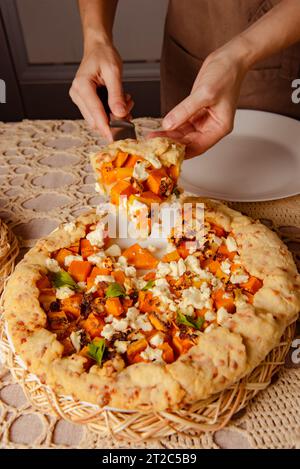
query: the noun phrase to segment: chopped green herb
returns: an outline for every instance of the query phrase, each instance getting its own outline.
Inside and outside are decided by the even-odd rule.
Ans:
[[[106,296],[107,298],[120,297],[124,297],[126,294],[126,292],[123,286],[120,284],[116,282],[110,284],[106,291]]]
[[[146,284],[142,289],[142,291],[146,291],[153,287],[154,285],[154,280],[149,280]]]
[[[73,290],[77,290],[79,288],[77,284],[74,280],[69,273],[64,270],[60,270],[59,272],[53,273],[52,273],[50,277],[52,283],[55,288],[58,288],[66,286]]]
[[[182,312],[178,311],[177,314],[176,322],[179,324],[182,324],[195,329],[200,330],[203,325],[204,321],[205,321],[204,318],[200,317],[196,319],[190,318],[191,317],[187,318]]]
[[[92,342],[88,344],[88,355],[97,362],[97,363],[100,367],[102,362],[104,352],[105,350],[105,339],[97,338],[95,338]]]

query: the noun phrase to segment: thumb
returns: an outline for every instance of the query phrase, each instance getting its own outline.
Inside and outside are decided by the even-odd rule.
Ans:
[[[197,89],[180,103],[171,110],[165,117],[162,122],[162,127],[166,130],[171,130],[176,128],[185,123],[189,119],[197,112],[201,109],[211,104],[210,99],[201,92],[201,89]]]

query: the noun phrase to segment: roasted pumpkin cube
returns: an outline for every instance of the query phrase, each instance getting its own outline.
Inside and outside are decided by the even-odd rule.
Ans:
[[[115,317],[121,316],[124,311],[123,305],[118,297],[114,297],[112,298],[107,298],[105,305],[106,310],[109,315],[111,314],[112,315]]]
[[[194,343],[191,339],[187,337],[181,338],[180,335],[175,334],[172,339],[173,345],[175,349],[179,355],[186,353],[194,344]]]
[[[149,320],[155,329],[165,332],[167,331],[167,326],[158,316],[155,312],[150,312],[148,315]]]
[[[50,307],[50,304],[56,300],[56,294],[55,289],[51,288],[47,288],[40,291],[39,300],[40,303],[45,311],[48,311]]]
[[[61,248],[57,253],[55,257],[56,261],[58,262],[60,266],[64,266],[65,260],[66,257],[74,254],[68,249],[64,248]]]
[[[36,285],[39,290],[50,289],[51,289],[51,284],[47,276],[43,274],[38,280],[37,279]]]
[[[90,313],[87,319],[83,322],[83,326],[92,339],[100,336],[104,326],[105,326],[105,322],[103,318],[99,316],[94,313]]]
[[[80,282],[86,282],[87,278],[88,277],[90,273],[92,268],[92,264],[90,262],[86,261],[79,261],[73,260],[75,261],[72,261],[68,269],[68,271],[75,281]]]
[[[172,179],[168,175],[164,168],[155,169],[150,171],[149,176],[147,180],[147,185],[150,191],[162,197],[166,197],[170,195],[174,187],[174,183]]]
[[[125,163],[129,155],[127,152],[119,151],[118,152],[113,162],[116,167],[122,167]]]
[[[236,252],[230,252],[225,244],[222,244],[218,249],[217,251],[218,259],[222,259],[222,260],[227,258],[232,261],[234,258],[236,254]]]
[[[133,342],[128,345],[127,352],[127,356],[129,360],[131,359],[137,354],[143,351],[147,348],[148,344],[147,340],[144,338]]]
[[[177,251],[180,257],[184,259],[186,259],[189,255],[190,253],[187,247],[186,242],[181,242],[177,248]]]
[[[257,278],[253,276],[251,276],[247,282],[240,284],[241,288],[253,295],[262,287],[263,283],[262,281]]]
[[[88,239],[84,238],[80,240],[80,252],[83,259],[85,260],[90,256],[94,255],[95,253],[99,252],[99,248],[98,248],[95,246],[91,245],[90,241]]]
[[[162,356],[163,360],[167,363],[171,363],[175,360],[174,353],[174,352],[171,346],[166,342],[165,342],[157,348],[161,349],[163,351]]]
[[[168,253],[163,256],[162,260],[163,262],[167,262],[178,261],[180,258],[180,256],[177,250],[175,250],[173,251]]]
[[[135,266],[136,268],[145,269],[153,269],[158,265],[158,261],[146,248],[142,248],[139,244],[136,243],[128,248],[123,252],[123,256],[127,258],[128,263]]]
[[[217,309],[224,307],[230,314],[234,313],[236,309],[234,301],[234,298],[223,290],[224,289],[220,289],[214,292],[213,291],[212,297],[214,301],[215,307]]]
[[[112,163],[113,162],[104,162],[101,166],[100,172],[101,172],[102,179],[105,184],[111,184],[116,181],[116,175],[114,171],[114,167]]]
[[[63,311],[60,311],[56,312],[48,312],[47,316],[51,330],[55,331],[65,329],[69,326],[69,322],[66,313]]]
[[[129,155],[124,166],[126,167],[133,168],[135,165],[137,161],[144,161],[144,158],[140,156],[136,155]]]
[[[106,276],[111,276],[111,272],[109,269],[105,268],[103,268],[93,267],[91,272],[88,278],[87,279],[87,290],[88,290],[93,287],[96,277],[99,276],[105,275]]]
[[[75,319],[79,317],[81,313],[81,304],[83,299],[83,295],[80,293],[75,293],[75,294],[69,297],[62,300],[61,301],[61,309],[69,316],[70,316]]]
[[[111,197],[111,202],[115,205],[119,205],[120,199],[120,197],[125,196],[129,197],[131,195],[135,193],[136,193],[136,191],[130,182],[124,180],[120,180],[112,187],[110,195]]]
[[[118,283],[123,285],[126,279],[125,273],[123,271],[119,270],[116,270],[112,272],[112,275],[115,281]]]

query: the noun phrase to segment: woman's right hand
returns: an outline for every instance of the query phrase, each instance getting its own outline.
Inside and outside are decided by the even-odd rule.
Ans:
[[[108,119],[102,103],[97,94],[97,87],[102,86],[106,86],[108,93],[108,103],[112,114],[120,118],[128,115],[133,107],[133,102],[130,96],[124,94],[122,83],[122,61],[117,51],[111,43],[96,43],[92,47],[85,51],[82,61],[74,79],[69,93],[72,100],[78,107],[90,127],[99,131],[101,135],[111,141],[112,137],[108,123]]]

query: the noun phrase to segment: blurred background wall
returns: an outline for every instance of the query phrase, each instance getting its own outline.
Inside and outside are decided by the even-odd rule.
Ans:
[[[76,0],[0,0],[0,42],[1,46],[0,79],[6,80],[7,90],[7,104],[0,104],[0,120],[17,120],[23,118],[75,118],[81,116],[68,96],[68,91],[82,55],[82,39],[80,19]],[[159,66],[164,24],[168,0],[119,0],[114,30],[115,43],[124,61],[124,88],[133,95],[136,103],[134,116],[148,115],[155,116],[160,115],[159,94]]]

